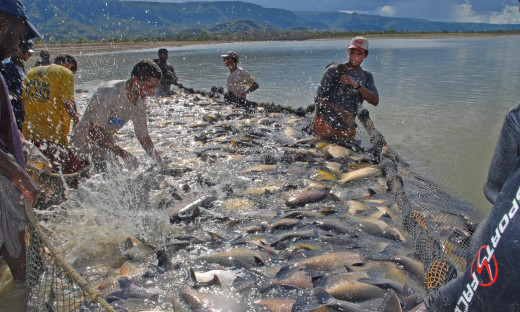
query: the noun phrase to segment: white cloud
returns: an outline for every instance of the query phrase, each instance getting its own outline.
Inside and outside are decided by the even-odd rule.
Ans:
[[[467,22],[484,23],[488,22],[489,18],[483,15],[479,15],[472,9],[472,5],[470,4],[463,4],[455,6],[454,10],[451,15],[451,19],[460,22]]]
[[[385,6],[379,8],[378,11],[379,11],[378,15],[387,16],[395,16],[395,9],[394,7],[389,5],[385,5]]]
[[[516,0],[399,0],[367,0],[363,1],[349,0],[323,0],[319,1],[313,0],[241,0],[242,1],[253,3],[266,7],[273,8],[273,7],[299,11],[332,11],[355,12],[366,14],[372,14],[393,17],[420,18],[433,21],[450,22],[477,22],[499,24],[516,24],[520,23],[520,14],[518,11],[518,5]],[[195,0],[144,0],[148,1],[185,2]],[[217,1],[215,0],[201,0],[204,1]]]
[[[491,23],[500,24],[520,24],[520,15],[518,6],[514,6],[506,5],[503,10],[502,12],[494,12],[491,14],[489,22]]]
[[[379,15],[392,17],[421,18],[434,21],[449,22],[469,22],[499,24],[520,24],[520,14],[516,5],[504,5],[501,11],[485,10],[475,10],[475,3],[470,3],[475,0],[467,0],[462,3],[455,3],[451,0],[438,0],[434,1],[426,0],[416,0],[412,1],[404,1],[391,5],[387,4],[370,10],[357,10],[359,13]]]

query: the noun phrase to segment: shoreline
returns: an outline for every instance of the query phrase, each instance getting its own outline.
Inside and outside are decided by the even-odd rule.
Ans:
[[[63,53],[71,54],[75,56],[84,54],[101,53],[118,52],[135,50],[154,49],[158,49],[164,47],[177,47],[199,45],[204,45],[230,43],[244,43],[244,41],[151,41],[149,42],[103,42],[81,43],[36,43],[33,57],[39,57],[39,51],[46,49],[50,52],[52,58],[57,55]],[[391,34],[383,35],[377,34],[373,35],[369,34],[363,36],[374,39],[432,39],[437,38],[476,37],[503,36],[517,36],[520,34],[513,34],[473,33],[431,33],[419,34],[415,33],[405,34],[402,33],[398,34]],[[350,37],[339,37],[335,38],[312,38],[298,41],[319,40],[350,40]],[[261,40],[249,42],[260,42]],[[295,41],[297,40],[284,40],[287,41]]]

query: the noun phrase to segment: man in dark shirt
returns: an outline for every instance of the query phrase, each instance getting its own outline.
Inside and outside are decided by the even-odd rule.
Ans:
[[[168,50],[163,48],[158,50],[158,54],[159,58],[153,60],[160,68],[162,72],[162,77],[160,81],[159,85],[155,90],[155,94],[159,96],[171,96],[171,85],[173,84],[177,85],[178,81],[177,77],[174,70],[173,66],[167,62],[168,58]]]
[[[16,120],[17,127],[21,132],[25,113],[22,105],[23,83],[25,76],[25,69],[24,64],[31,56],[34,51],[34,43],[30,40],[25,40],[20,43],[19,48],[16,53],[9,58],[3,61],[4,68],[2,70],[3,77],[7,85],[14,115]]]
[[[41,66],[51,65],[50,54],[48,50],[43,50],[41,51],[40,52],[40,57],[41,59],[36,62],[34,66],[34,67]]]
[[[355,37],[351,41],[348,47],[348,52],[349,58],[348,62],[339,64],[332,64],[328,66],[320,82],[315,100],[316,108],[316,114],[314,120],[314,135],[322,139],[331,140],[338,143],[349,142],[354,141],[356,130],[355,119],[361,107],[363,100],[375,106],[379,104],[379,98],[372,74],[368,71],[361,68],[361,64],[368,55],[368,40],[363,37]]]

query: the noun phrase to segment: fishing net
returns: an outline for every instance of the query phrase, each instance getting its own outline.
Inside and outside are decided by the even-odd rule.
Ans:
[[[29,224],[26,230],[26,237],[25,241],[27,248],[27,271],[26,294],[25,301],[26,311],[55,311],[59,312],[72,311],[115,311],[103,298],[100,293],[95,290],[67,263],[63,259],[54,247],[50,237],[50,233],[46,233],[45,229],[37,221],[32,208],[27,200],[26,205],[26,212],[29,219]]]
[[[378,156],[381,168],[403,219],[403,226],[412,237],[416,257],[424,263],[424,287],[430,291],[442,286],[465,270],[467,249],[471,235],[475,229],[476,223],[467,217],[474,208],[470,205],[460,201],[434,183],[417,174],[390,148],[382,135],[376,129],[367,111],[363,110],[359,117],[355,144],[350,146],[371,152]],[[27,204],[26,209],[30,221],[27,231],[27,284],[26,305],[27,311],[115,311],[99,293],[67,263],[62,258],[54,247],[51,232],[47,231],[35,217],[31,207]],[[36,170],[35,174],[42,174]]]
[[[382,135],[378,132],[370,118],[368,111],[364,110],[360,114],[359,119],[366,134],[362,140],[367,145],[365,141],[368,137],[371,146],[379,156],[381,167],[386,177],[388,185],[394,196],[403,218],[403,226],[412,237],[415,249],[415,256],[423,262],[425,274],[425,288],[429,291],[437,289],[451,280],[464,271],[466,266],[466,257],[470,238],[478,223],[468,217],[474,213],[474,207],[467,203],[459,200],[433,182],[417,174],[390,148]]]

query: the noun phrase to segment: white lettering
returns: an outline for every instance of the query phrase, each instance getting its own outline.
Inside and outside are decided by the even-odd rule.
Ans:
[[[471,302],[473,297],[474,293],[473,289],[469,286],[471,285],[467,285],[467,291],[463,291],[463,296],[466,301],[467,302]]]
[[[456,312],[467,312],[469,307],[468,303],[466,301],[462,295],[457,303],[457,305],[455,311]],[[464,305],[462,309],[458,307],[462,304],[460,303],[464,304]]]
[[[496,228],[495,231],[495,236],[493,236],[491,237],[491,241],[493,245],[493,246],[495,249],[497,245],[500,240],[501,236],[501,235],[498,228]],[[487,246],[489,252],[489,245],[488,247]]]
[[[471,288],[475,291],[476,291],[479,285],[480,284],[476,274],[474,271],[472,275],[473,279],[471,283]]]
[[[503,217],[499,224],[499,228],[501,233],[503,234],[509,223],[509,218],[507,212]]]
[[[509,218],[512,219],[515,215],[518,210],[519,206],[519,205],[517,200],[513,200],[513,206],[509,212]]]
[[[508,213],[504,214],[504,215],[495,231],[495,235],[491,236],[491,240],[493,247],[496,248],[501,238],[501,236],[507,228],[510,221],[514,218],[520,207],[519,200],[520,202],[520,186],[517,190],[516,195],[512,202],[511,201],[512,206]],[[460,296],[456,306],[454,312],[466,312],[469,310],[469,306],[480,283],[475,272],[473,272],[471,282],[466,284],[467,290],[463,291],[461,296]],[[489,245],[486,246],[487,256],[488,257],[480,258],[481,254],[477,260],[477,268],[480,274],[485,262],[487,266],[491,263],[494,252],[493,248],[492,250]]]

